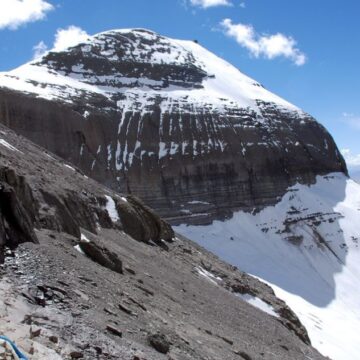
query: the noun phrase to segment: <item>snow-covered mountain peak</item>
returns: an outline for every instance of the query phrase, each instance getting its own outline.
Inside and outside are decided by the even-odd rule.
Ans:
[[[187,41],[168,38],[146,29],[120,29],[103,32],[92,36],[86,41],[62,51],[50,51],[41,58],[24,65],[8,73],[0,73],[0,86],[37,94],[41,97],[69,102],[84,95],[99,94],[116,101],[130,93],[135,94],[144,104],[144,91],[152,97],[163,97],[177,103],[190,102],[198,107],[207,106],[222,112],[226,109],[247,109],[261,115],[258,103],[270,103],[286,111],[300,111],[296,107],[265,89],[257,82],[242,73],[232,65],[210,52],[194,41]]]
[[[19,114],[19,120],[27,122],[28,114],[23,120],[23,114],[33,111],[35,101],[41,114],[33,115],[34,119],[44,118],[54,128],[54,122],[59,121],[61,130],[71,129],[71,134],[55,134],[52,141],[46,144],[36,135],[34,140],[48,147],[61,149],[61,156],[74,161],[88,174],[113,187],[137,194],[158,210],[176,216],[186,214],[193,218],[193,211],[207,219],[218,215],[218,207],[233,208],[270,205],[296,181],[311,183],[317,174],[347,170],[330,134],[310,116],[272,93],[228,63],[194,41],[176,40],[142,29],[119,29],[96,34],[76,45],[61,51],[50,51],[41,58],[9,72],[0,74],[0,89],[11,104],[5,106],[17,108],[25,102],[13,96],[25,97],[30,100],[28,108]],[[66,118],[58,114],[58,105],[72,111]],[[206,208],[194,205],[192,199],[206,204]],[[189,203],[184,202],[184,193],[189,195]],[[135,177],[128,177],[127,171],[134,171]],[[71,142],[65,151],[63,143]],[[148,191],[149,186],[159,192]],[[33,123],[29,131],[34,134]],[[149,175],[153,182],[151,187]]]

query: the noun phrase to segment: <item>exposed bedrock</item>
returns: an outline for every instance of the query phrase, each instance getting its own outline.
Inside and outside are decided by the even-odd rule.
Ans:
[[[79,245],[81,250],[91,259],[95,262],[111,270],[121,274],[123,273],[123,267],[122,262],[119,258],[117,254],[111,251],[105,246],[95,241],[92,236],[91,241],[85,237],[81,239]]]
[[[72,176],[72,182],[58,175],[64,171],[64,165],[60,163],[54,169],[52,165],[46,166],[57,161],[43,153],[42,158],[35,158],[34,162],[46,167],[46,177],[42,174],[44,170],[38,169],[20,156],[20,150],[14,149],[6,150],[15,158],[0,165],[0,264],[4,259],[4,248],[15,249],[20,243],[29,242],[38,243],[35,229],[47,229],[70,234],[81,241],[81,228],[92,234],[98,234],[98,228],[122,230],[137,240],[147,243],[151,241],[163,247],[162,241],[171,241],[174,236],[173,228],[139,200],[132,196],[127,200],[117,195],[113,196],[114,206],[118,216],[117,222],[112,218],[107,203],[108,189],[104,188],[102,192],[97,189],[92,192],[91,182],[86,189],[82,189],[76,186],[76,177]],[[97,262],[117,272],[121,272],[121,261],[110,251],[99,244],[79,242],[82,250]],[[36,174],[32,177],[22,175],[28,167]],[[70,173],[76,171],[70,169],[66,170]],[[79,172],[78,177],[84,178]],[[23,165],[15,166],[19,162]],[[54,171],[59,174],[54,176]],[[19,152],[19,155],[13,153]],[[0,150],[4,150],[3,146]]]
[[[31,192],[23,178],[18,178],[10,169],[1,169],[0,194],[0,265],[4,260],[4,251],[5,247],[12,249],[16,248],[20,243],[29,242],[37,243],[38,241],[34,231],[34,216],[32,203],[28,202],[31,197]]]
[[[159,217],[153,210],[146,206],[135,196],[129,195],[126,202],[117,202],[117,208],[119,212],[124,230],[135,239],[139,241],[146,242],[153,241],[162,244],[163,241],[170,242],[174,239],[174,232],[170,225]]]
[[[300,119],[292,113],[282,112],[269,104],[260,104],[266,118],[260,121],[256,114],[243,112],[233,116],[225,116],[203,110],[201,113],[162,113],[156,104],[148,113],[112,111],[95,111],[87,118],[82,117],[75,105],[63,104],[9,91],[0,90],[0,121],[19,133],[76,165],[87,175],[116,190],[136,195],[161,215],[176,223],[179,216],[183,221],[204,223],[215,217],[220,218],[236,209],[251,209],[275,203],[288,187],[296,182],[312,183],[317,175],[336,171],[347,172],[345,163],[332,138],[322,126],[308,115]],[[107,100],[103,99],[102,106],[107,106]]]

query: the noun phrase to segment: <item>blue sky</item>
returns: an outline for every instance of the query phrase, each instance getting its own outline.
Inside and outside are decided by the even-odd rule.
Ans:
[[[56,33],[73,25],[90,34],[115,28],[141,27],[150,29],[171,37],[185,39],[197,39],[202,45],[235,65],[244,73],[259,81],[267,88],[315,116],[332,133],[340,149],[346,149],[345,154],[349,165],[360,170],[360,23],[358,19],[360,12],[360,0],[345,0],[341,2],[332,0],[188,0],[0,0],[0,71],[9,70],[31,60],[34,54],[34,47],[38,44],[52,49]]]

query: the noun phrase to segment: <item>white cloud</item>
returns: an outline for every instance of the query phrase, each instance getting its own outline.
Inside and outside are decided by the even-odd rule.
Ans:
[[[246,48],[253,56],[258,57],[262,56],[268,59],[273,59],[277,57],[284,57],[289,59],[298,66],[301,66],[305,64],[307,60],[305,54],[300,51],[296,46],[296,41],[291,37],[279,33],[272,35],[263,34],[263,35],[258,34],[252,26],[240,23],[237,24],[233,23],[231,19],[225,19],[220,23],[226,35],[235,39],[239,45]]]
[[[349,168],[360,168],[360,154],[352,154],[351,150],[349,149],[341,149],[341,152]]]
[[[47,45],[43,42],[45,41],[40,41],[38,44],[33,47],[34,55],[33,54],[33,59],[36,59],[40,57],[46,53],[48,49]]]
[[[0,29],[8,28],[12,30],[16,30],[20,26],[30,22],[41,20],[45,17],[48,12],[54,9],[53,5],[46,1],[42,0],[0,0]]]
[[[85,41],[88,39],[89,35],[84,30],[79,27],[72,25],[65,29],[58,29],[55,35],[55,39],[54,43],[53,48],[52,50],[56,51],[60,51],[65,49],[68,47],[74,46],[81,42]]]
[[[55,35],[53,46],[50,50],[56,51],[60,51],[64,50],[69,47],[77,45],[79,43],[86,41],[90,35],[85,31],[79,27],[72,25],[65,29],[58,29]],[[49,50],[48,46],[43,42],[45,41],[41,41],[33,47],[34,54],[32,59],[37,59],[43,55]]]
[[[356,177],[357,180],[360,181],[360,154],[353,153],[350,149],[346,148],[340,150],[347,164],[349,172],[352,177]],[[345,112],[342,115],[341,121],[354,130],[353,132],[356,136],[356,131],[360,131],[360,116],[353,113]]]
[[[239,5],[239,7],[244,8],[246,8],[246,3],[245,2],[241,2]]]
[[[352,128],[358,130],[360,130],[360,116],[354,115],[356,114],[344,112],[342,115],[342,121]]]
[[[191,5],[201,7],[205,9],[207,8],[219,6],[231,6],[233,5],[231,1],[227,0],[190,0],[190,3]]]

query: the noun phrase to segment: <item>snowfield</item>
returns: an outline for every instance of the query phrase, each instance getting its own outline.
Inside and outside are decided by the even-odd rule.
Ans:
[[[118,102],[117,107],[129,110],[140,106],[145,112],[154,97],[159,96],[163,98],[161,106],[163,111],[168,111],[175,103],[190,102],[194,109],[202,109],[210,103],[217,111],[221,112],[229,108],[237,108],[250,109],[261,115],[257,104],[257,100],[274,103],[284,111],[301,113],[300,109],[262,87],[259,83],[242,73],[232,65],[209,51],[193,41],[177,40],[161,36],[148,30],[130,29],[121,29],[102,33],[96,34],[80,44],[84,57],[99,57],[93,53],[93,45],[101,49],[99,54],[114,62],[121,61],[135,61],[139,63],[147,61],[153,64],[191,65],[203,70],[207,75],[202,84],[203,88],[191,88],[173,85],[164,86],[164,82],[144,77],[140,78],[126,77],[115,71],[109,75],[100,76],[87,69],[81,63],[74,65],[69,73],[62,70],[53,70],[51,62],[44,64],[40,62],[50,53],[48,52],[41,58],[36,59],[9,72],[0,72],[0,87],[8,88],[33,94],[49,100],[58,100],[71,103],[75,98],[95,94],[102,95],[110,100],[114,94],[123,94],[124,99]],[[116,50],[117,43],[111,41],[111,34],[125,35],[130,32],[138,36],[137,41],[137,46],[128,49],[121,59],[116,55],[111,56]],[[139,43],[145,37],[152,45],[142,42],[141,47],[142,51],[138,50]],[[63,52],[71,52],[74,47],[70,47]],[[154,86],[162,87],[162,90],[153,90]],[[136,84],[136,88],[129,86]]]
[[[175,230],[200,244],[225,260],[271,285],[279,298],[283,299],[296,313],[307,329],[313,345],[322,353],[335,360],[360,360],[360,343],[358,339],[360,326],[360,185],[342,174],[334,173],[326,176],[318,176],[316,183],[310,186],[298,184],[290,188],[277,205],[266,208],[255,214],[236,212],[232,218],[223,222],[217,221],[207,226],[193,226],[179,225]]]

